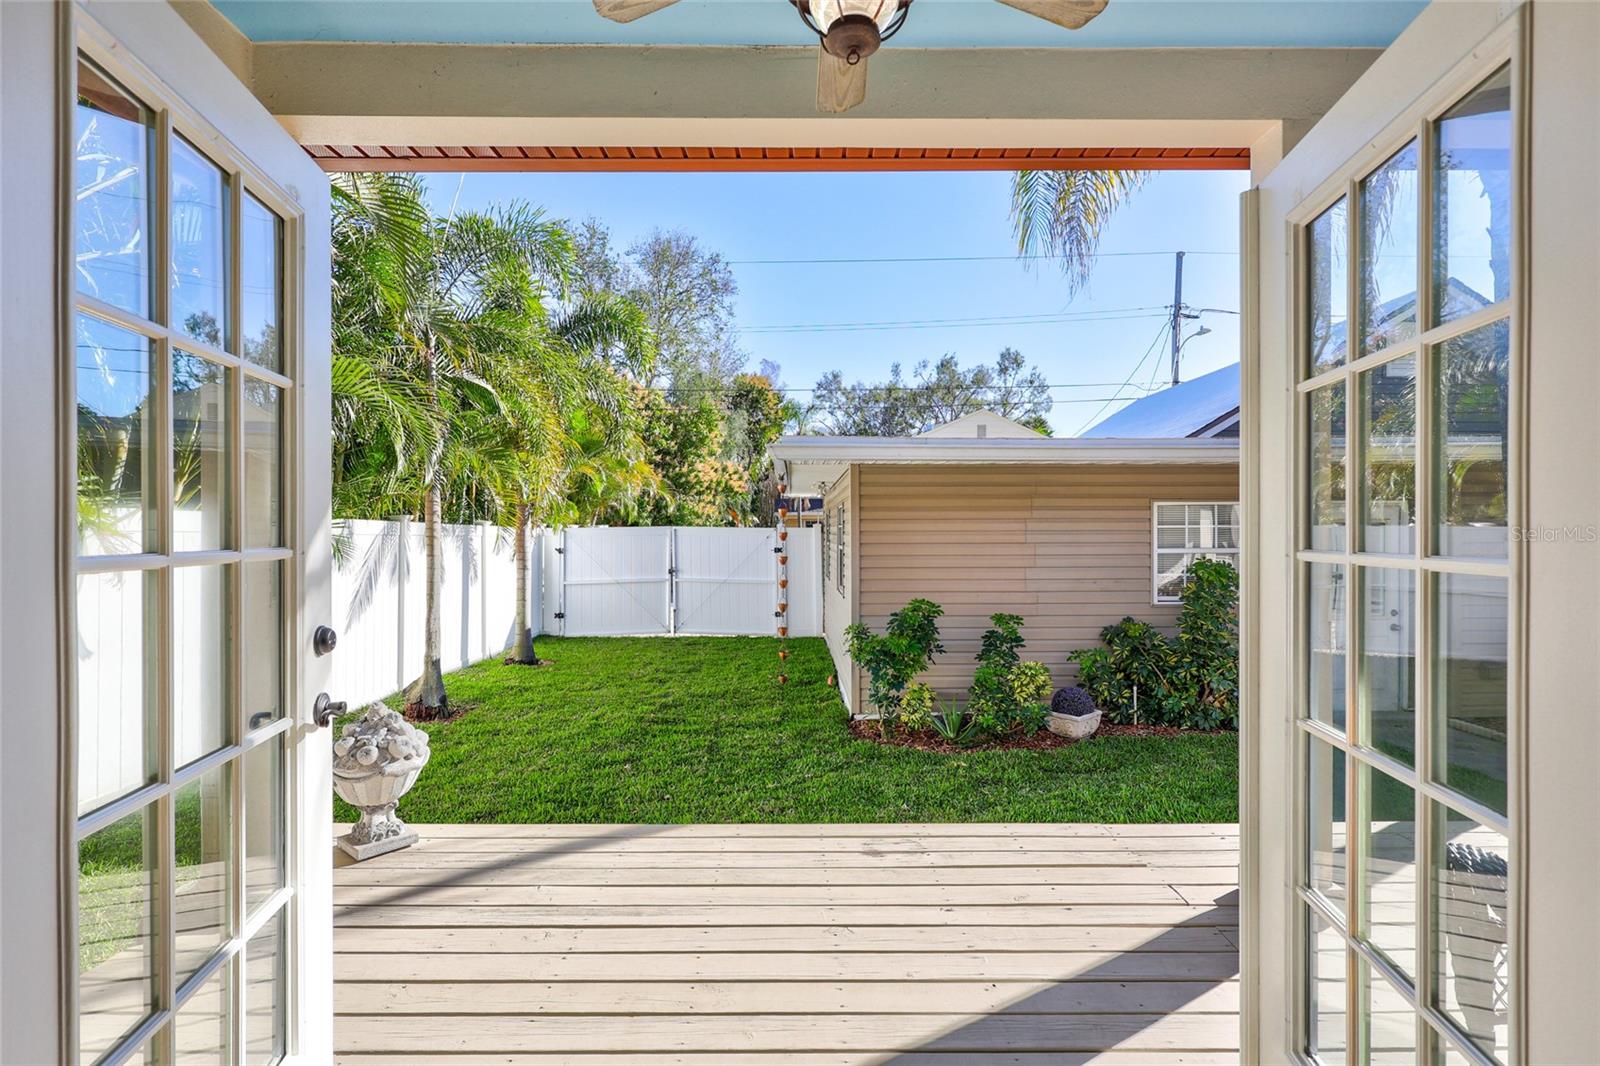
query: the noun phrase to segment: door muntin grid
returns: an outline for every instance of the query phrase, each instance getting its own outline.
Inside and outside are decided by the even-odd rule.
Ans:
[[[1303,217],[1295,244],[1302,283],[1297,316],[1299,464],[1297,615],[1303,626],[1298,665],[1299,884],[1297,889],[1300,1043],[1304,1054],[1326,1062],[1506,1062],[1510,1056],[1514,968],[1509,900],[1515,884],[1509,780],[1516,715],[1510,677],[1517,556],[1507,545],[1516,520],[1514,402],[1523,360],[1516,347],[1515,217],[1516,60],[1508,43],[1495,61],[1486,61]]]
[[[290,643],[287,451],[294,386],[279,369],[294,366],[286,317],[286,232],[296,216],[292,204],[156,86],[87,38],[80,40],[66,190],[72,221],[73,336],[65,347],[74,418],[73,640],[67,809],[72,816],[69,1049],[79,1062],[168,1061],[201,1051],[225,1061],[270,1062],[288,1047],[286,946],[293,894],[287,864]]]

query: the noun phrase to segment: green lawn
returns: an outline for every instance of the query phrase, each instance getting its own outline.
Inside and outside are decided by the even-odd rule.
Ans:
[[[1237,820],[1235,735],[1098,738],[1055,750],[980,751],[945,756],[856,740],[846,730],[846,709],[826,679],[834,668],[822,639],[790,640],[789,684],[778,685],[775,638],[541,638],[537,647],[552,663],[534,669],[485,662],[447,677],[450,699],[467,710],[452,721],[427,725],[433,757],[398,812],[412,822],[601,823],[960,821],[1219,822]],[[336,818],[350,821],[356,813],[336,800]]]

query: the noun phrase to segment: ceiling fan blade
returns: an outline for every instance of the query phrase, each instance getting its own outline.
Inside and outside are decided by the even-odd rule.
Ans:
[[[615,22],[627,23],[672,5],[678,0],[593,0],[595,9],[601,16]]]
[[[1000,3],[1068,29],[1080,29],[1102,12],[1108,5],[1109,0],[999,0]]]
[[[817,110],[824,113],[842,113],[864,102],[866,94],[867,59],[863,58],[853,65],[828,53],[825,49],[818,47],[819,58],[817,88]]]

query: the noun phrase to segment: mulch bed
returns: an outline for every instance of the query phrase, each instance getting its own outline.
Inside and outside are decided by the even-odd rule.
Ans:
[[[878,723],[873,720],[851,720],[848,728],[855,738],[886,746],[903,747],[940,754],[958,754],[979,751],[1010,750],[1045,750],[1069,746],[1080,742],[1042,729],[1032,735],[965,746],[950,743],[933,734],[910,735],[898,733],[885,737],[880,734]],[[1221,730],[1185,730],[1177,727],[1102,723],[1096,732],[1083,740],[1091,740],[1102,737],[1175,737],[1187,734],[1215,734]]]

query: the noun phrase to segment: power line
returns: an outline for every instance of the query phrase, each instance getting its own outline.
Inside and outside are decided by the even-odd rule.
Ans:
[[[1053,255],[1040,253],[1009,255],[960,255],[885,257],[860,257],[726,260],[727,265],[734,266],[753,265],[818,265],[935,263],[944,262],[1037,261],[1055,259]],[[1144,251],[1099,252],[1092,254],[1091,259],[1159,256],[1171,256],[1173,251]],[[1238,252],[1210,251],[1189,251],[1189,255],[1237,257]]]
[[[1019,391],[1040,388],[1048,390],[1084,388],[1128,388],[1129,381],[1119,382],[1060,383],[1035,386],[1024,383],[961,386],[967,392]],[[860,384],[842,386],[848,390],[860,389],[884,392],[909,393],[928,391],[940,387],[932,384],[896,384],[884,383],[875,385]],[[734,391],[734,386],[688,386],[676,387],[668,385],[664,390],[669,393],[726,393]],[[782,394],[797,394],[814,393],[821,390],[815,387],[773,387],[772,391]],[[1097,402],[1098,398],[1087,401],[1061,399],[1052,402]],[[1136,390],[1144,387],[1135,385]]]
[[[1086,428],[1095,424],[1104,410],[1119,399],[1125,398],[1119,394],[1130,385],[1144,364],[1156,350],[1161,341],[1171,327],[1169,322],[1163,320],[1163,325],[1144,354],[1112,397],[1106,400],[1104,405],[1096,412],[1086,424]]]
[[[805,323],[740,327],[740,333],[759,334],[804,332],[841,332],[933,328],[954,328],[1029,325],[1058,325],[1157,317],[1166,317],[1165,305],[1152,305],[1145,307],[1120,308],[1066,312],[1043,312],[1006,316],[978,316],[954,318]]]

